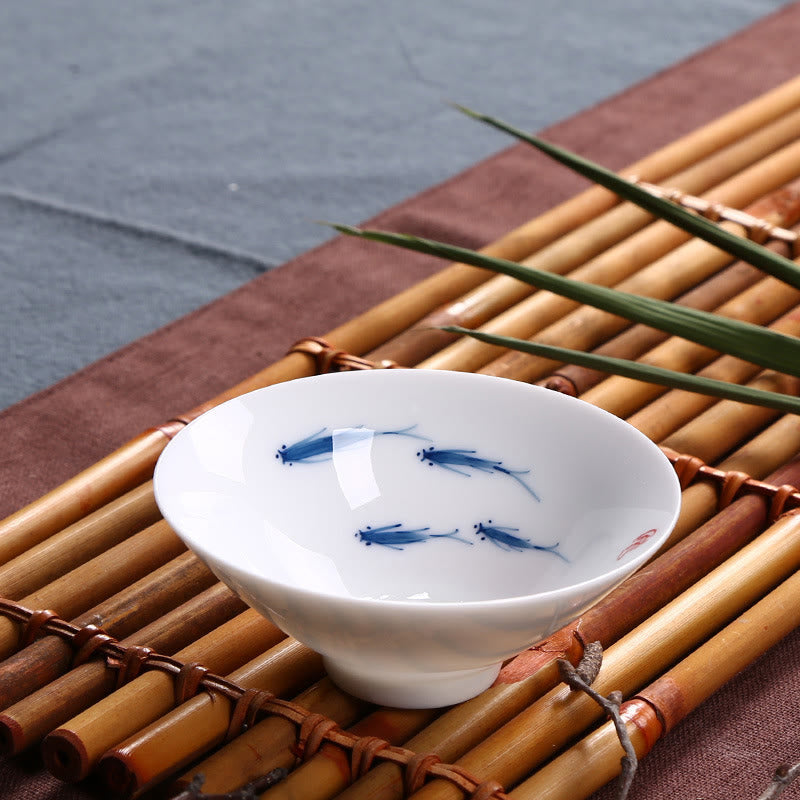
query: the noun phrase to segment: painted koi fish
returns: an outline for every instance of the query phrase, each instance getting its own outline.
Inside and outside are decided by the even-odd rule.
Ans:
[[[291,465],[295,463],[313,463],[331,460],[334,446],[334,435],[326,432],[328,428],[323,428],[313,434],[292,444],[284,444],[277,451],[275,457],[285,464]],[[415,425],[399,430],[374,431],[361,427],[341,430],[337,436],[337,447],[352,445],[364,440],[368,435],[379,436],[395,435],[424,440],[430,440],[426,437],[411,433]],[[348,443],[345,432],[352,432],[352,441]]]
[[[567,563],[570,561],[557,550],[559,543],[549,546],[544,546],[531,543],[529,539],[525,539],[515,534],[519,528],[492,525],[492,520],[488,520],[486,524],[482,522],[474,525],[475,533],[483,540],[489,540],[502,549],[520,552],[524,550],[534,550],[551,553]]]
[[[402,545],[426,541],[430,539],[447,538],[462,542],[469,545],[473,543],[457,535],[458,529],[445,533],[429,533],[430,527],[411,529],[403,529],[400,523],[373,528],[368,525],[364,530],[360,530],[354,535],[368,546],[375,544],[397,550],[403,550]]]
[[[490,460],[475,455],[476,450],[458,449],[436,449],[434,446],[420,450],[417,454],[423,463],[427,463],[431,466],[438,466],[453,472],[469,477],[470,473],[466,470],[472,469],[486,473],[498,472],[507,475],[516,481],[536,500],[540,503],[541,499],[535,491],[524,481],[518,476],[528,474],[531,470],[513,470],[503,466],[501,461]]]
[[[657,532],[657,528],[652,528],[637,536],[626,548],[621,551],[617,557],[617,561],[621,560],[624,556],[636,549],[650,539]]]

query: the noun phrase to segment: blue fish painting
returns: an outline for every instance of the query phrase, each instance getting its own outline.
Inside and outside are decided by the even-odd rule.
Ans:
[[[525,550],[533,550],[551,553],[567,563],[570,562],[562,553],[558,552],[559,543],[548,546],[533,544],[529,540],[516,535],[520,528],[498,526],[492,525],[492,520],[488,520],[486,524],[482,522],[474,525],[475,533],[483,540],[489,540],[502,549],[512,551],[521,552]]]
[[[503,466],[501,461],[490,460],[477,456],[475,450],[459,449],[437,449],[433,447],[421,449],[417,454],[421,461],[431,466],[437,466],[469,477],[471,473],[467,470],[475,470],[485,473],[491,473],[495,472],[509,476],[516,481],[536,500],[540,502],[541,500],[537,493],[524,481],[518,476],[528,474],[530,470],[513,470]]]
[[[313,463],[331,460],[334,446],[334,433],[326,433],[327,428],[323,428],[309,436],[292,444],[284,444],[277,450],[275,458],[288,465],[296,463]],[[360,427],[348,429],[339,429],[337,437],[337,447],[348,446],[344,433],[352,431],[352,445],[365,440],[370,434],[374,436],[402,436],[429,441],[427,437],[411,433],[415,425],[403,429],[397,430],[375,431]]]
[[[433,539],[452,539],[469,545],[473,543],[457,535],[458,529],[445,533],[429,533],[430,527],[411,529],[402,527],[402,522],[375,528],[368,526],[354,535],[368,546],[375,544],[396,550],[403,550],[402,545],[421,542]]]

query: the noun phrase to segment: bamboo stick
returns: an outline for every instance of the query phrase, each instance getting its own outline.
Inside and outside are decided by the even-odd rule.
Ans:
[[[795,415],[785,415],[756,436],[741,445],[735,453],[721,462],[720,468],[727,470],[738,470],[762,480],[777,463],[781,463],[800,451],[800,418]]]
[[[585,641],[599,641],[605,646],[610,646],[682,592],[686,590],[752,539],[765,524],[767,507],[763,498],[751,495],[739,499],[704,526],[631,577],[576,621],[512,661],[502,670],[497,684],[481,695],[446,712],[406,745],[417,752],[433,752],[445,761],[456,760],[553,688],[559,681],[556,658],[563,656],[577,661],[579,651],[574,634],[577,629]],[[402,798],[402,770],[394,764],[385,763],[375,768],[342,796],[342,800]],[[769,481],[778,484],[800,482],[800,460],[787,464],[769,476]]]
[[[737,262],[708,279],[674,301],[678,305],[710,311],[715,310],[734,297],[744,292],[764,277],[758,269],[743,262]],[[668,333],[637,323],[611,339],[593,351],[599,354],[618,358],[635,359],[657,348],[670,338]],[[610,379],[607,373],[591,368],[565,364],[555,372],[538,382],[541,386],[577,396],[584,395],[583,399],[601,407],[607,408],[602,402],[587,399],[586,393]],[[623,410],[611,412],[623,417],[627,414]]]
[[[191,553],[185,552],[71,621],[77,627],[93,625],[116,639],[126,637],[208,588],[216,580],[210,570]],[[47,636],[33,643],[0,663],[0,709],[4,709],[53,680],[68,669],[75,655],[72,644],[58,636]]]
[[[287,778],[261,795],[262,800],[294,800],[299,797],[305,800],[329,800],[348,785],[352,776],[350,759],[342,747],[326,742],[315,755],[290,773]],[[438,711],[432,709],[416,710],[403,710],[384,708],[374,712],[351,727],[348,731],[360,737],[377,737],[392,745],[401,745],[433,719]]]
[[[647,408],[630,418],[635,427],[648,432],[654,427],[666,435],[660,441],[666,446],[675,449],[690,442],[694,443],[706,430],[714,434],[703,447],[702,451],[691,451],[704,460],[712,460],[717,458],[736,443],[779,416],[779,412],[764,413],[764,409],[742,403],[737,404],[726,400],[715,402],[704,396],[686,398],[670,393],[671,404],[658,404],[670,410],[661,420]],[[770,391],[793,395],[797,395],[800,390],[800,385],[796,379],[765,370],[745,385]],[[740,425],[729,430],[713,428],[717,423],[727,425]]]
[[[723,400],[714,404],[707,410],[662,441],[661,445],[683,452],[690,452],[708,462],[714,461],[745,439],[779,417],[779,413],[759,407]],[[760,389],[796,395],[800,392],[800,379],[766,371],[747,385]],[[677,450],[690,444],[690,449]]]
[[[665,221],[658,221],[571,272],[570,277],[587,282],[611,286],[623,282],[645,266],[671,259],[679,262],[681,254],[688,253],[689,265],[696,256],[691,254],[694,248],[701,254],[710,253],[710,246],[698,240],[692,240]],[[744,170],[707,193],[725,204],[739,207],[749,205],[751,214],[782,220],[796,218],[797,155],[792,144],[770,155],[754,166]],[[527,338],[575,312],[580,305],[574,301],[545,292],[536,292],[479,328],[485,332]],[[420,363],[418,367],[474,371],[488,368],[502,356],[502,349],[467,337],[460,339],[436,355]],[[744,234],[744,228],[734,223],[722,223],[730,229]],[[778,188],[794,180],[794,188],[788,190]],[[761,174],[761,167],[766,167],[772,175]],[[703,279],[701,274],[695,284]],[[678,294],[686,288],[673,292]]]
[[[603,665],[593,687],[602,694],[617,690],[628,696],[660,673],[795,571],[800,564],[800,515],[786,515],[738,553],[605,651]],[[473,774],[492,777],[510,788],[528,775],[551,755],[602,716],[602,710],[588,696],[571,693],[568,687],[560,685],[489,737],[457,762]],[[461,800],[460,790],[441,779],[426,784],[414,800]]]
[[[297,759],[295,748],[298,732],[295,723],[278,716],[272,716],[263,720],[231,741],[224,747],[204,760],[178,779],[170,788],[173,793],[183,791],[197,773],[204,776],[203,791],[210,794],[223,792],[237,788],[252,779],[279,767],[291,768]],[[329,678],[325,678],[295,698],[294,702],[313,713],[319,713],[343,726],[348,726],[364,714],[369,707],[366,703],[350,696],[336,688]]]
[[[98,702],[114,690],[117,683],[117,673],[101,660],[92,660],[75,668],[6,708],[0,716],[0,746],[5,753],[17,754],[41,741],[48,733]],[[170,656],[244,611],[246,605],[223,584],[218,583],[121,641],[127,646],[147,646],[157,653]]]
[[[115,746],[103,755],[97,767],[104,785],[114,794],[137,795],[204,755],[224,741],[230,724],[233,702],[222,695],[204,693],[193,698]],[[292,639],[287,638],[264,654],[257,657],[227,677],[240,688],[267,690],[278,696],[297,692],[323,677],[324,671],[320,655]],[[363,710],[365,704],[344,696],[340,705],[348,708],[348,713],[358,714]]]
[[[800,573],[795,573],[769,594],[622,707],[621,712],[638,758],[644,758],[660,738],[671,730],[676,724],[739,672],[800,625]],[[581,800],[620,774],[623,751],[612,723],[606,723],[516,787],[509,795],[514,800]],[[659,719],[655,716],[654,707],[658,710]],[[645,704],[638,697],[646,698]]]
[[[175,430],[174,426],[165,425],[145,432],[122,446],[108,456],[8,517],[0,525],[0,541],[12,537],[21,543],[18,552],[30,547],[140,484],[149,477],[159,454]],[[326,337],[336,346],[357,353],[368,352],[411,325],[428,312],[462,295],[488,278],[484,271],[456,263],[332,330]],[[797,106],[800,101],[800,80],[796,77],[725,114],[626,168],[647,180],[656,181],[771,123]],[[592,187],[504,236],[485,250],[492,255],[520,259],[613,205],[616,201],[607,191]],[[251,389],[310,374],[311,365],[307,356],[291,354],[195,410],[190,415]]]
[[[158,568],[171,559],[184,552],[186,548],[166,522],[162,520],[132,536],[21,600],[20,604],[34,610],[52,609],[61,617],[67,619],[72,618]],[[20,643],[22,632],[20,625],[3,616],[0,620],[0,658],[4,658],[13,653]]]
[[[152,493],[152,485],[149,481],[87,516],[37,545],[25,549],[26,542],[12,535],[0,539],[0,595],[10,599],[19,598],[40,588],[66,572],[157,521],[161,517]]]
[[[606,312],[546,293],[537,293],[513,310],[527,326],[538,330],[535,340],[580,349],[590,349],[631,325],[625,320]],[[615,285],[618,290],[670,300],[708,277],[733,260],[730,256],[701,240],[693,239]],[[748,207],[748,211],[776,224],[784,221],[784,191],[775,191],[775,187],[797,178],[797,168],[800,163],[800,142],[796,142],[760,163],[760,167],[741,174],[736,188],[743,192],[751,181],[759,186],[754,194],[763,198]],[[483,373],[530,381],[542,378],[557,366],[553,361],[510,350],[478,370]],[[540,327],[550,318],[542,313],[540,305],[570,312],[545,328]],[[504,320],[496,320],[484,329],[506,333]],[[744,236],[744,229],[734,223],[726,222],[721,226]],[[669,224],[659,220],[653,228]],[[763,197],[764,190],[773,193]]]
[[[535,288],[508,276],[499,275],[483,284],[450,306],[438,310],[411,329],[372,353],[370,357],[375,360],[392,357],[407,365],[417,364],[423,368],[475,370],[485,365],[496,350],[473,340],[458,341],[434,356],[436,350],[453,341],[454,334],[425,330],[436,325],[455,324],[471,328],[488,323],[487,329],[520,337],[530,337],[536,330],[531,321],[545,315],[539,326],[553,322],[576,306],[565,299],[525,300]],[[576,279],[609,285],[619,281],[689,240],[689,235],[673,226],[663,223],[645,228],[652,220],[651,216],[632,204],[622,204],[522,261],[527,266],[561,274],[573,271]],[[740,192],[740,183],[753,180],[752,164],[795,140],[800,114],[793,113],[684,171],[665,179],[672,185],[694,193],[712,194],[716,201],[736,205],[753,202],[759,193]]]
[[[641,408],[634,414],[628,417],[628,422],[652,438],[662,441],[700,414],[709,409],[718,401],[708,396],[675,390],[670,390],[651,403]],[[730,356],[722,356],[698,374],[741,384],[758,373],[758,367]],[[769,327],[775,330],[795,335],[799,328],[796,312],[791,312]],[[790,382],[783,389],[792,391]]]
[[[794,415],[786,415],[745,444],[717,466],[724,471],[738,471],[760,480],[778,481],[778,486],[784,482],[793,483],[791,476],[784,481],[780,472],[774,473],[776,469],[800,452],[800,418]],[[667,550],[714,515],[718,507],[719,487],[709,481],[699,480],[682,492],[681,512],[677,523],[662,550]]]
[[[0,541],[9,542],[7,559],[21,553],[143,483],[151,478],[155,462],[169,439],[168,433],[161,429],[150,429],[133,438],[123,446],[26,506],[13,513],[0,523]]]
[[[175,678],[170,674],[156,669],[143,674],[50,733],[43,742],[42,750],[46,766],[55,777],[65,781],[77,781],[86,777],[106,751],[159,717],[177,704]],[[255,611],[249,609],[177,653],[174,658],[186,664],[200,664],[216,674],[227,674],[284,638],[284,634]]]

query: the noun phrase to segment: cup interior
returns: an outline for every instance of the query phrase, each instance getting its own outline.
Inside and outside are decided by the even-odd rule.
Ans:
[[[577,399],[513,381],[470,374],[415,370],[387,370],[321,376],[282,383],[227,402],[190,423],[168,446],[156,469],[156,496],[164,514],[182,537],[212,564],[233,567],[237,574],[331,598],[421,604],[481,603],[556,593],[587,582],[616,580],[645,560],[660,544],[674,524],[680,499],[674,471],[655,445],[625,422]]]

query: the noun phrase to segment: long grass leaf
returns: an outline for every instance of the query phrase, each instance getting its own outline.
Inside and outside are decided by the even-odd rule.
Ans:
[[[455,108],[469,116],[487,124],[533,146],[558,162],[649,212],[718,247],[734,256],[795,287],[800,289],[800,268],[792,261],[752,241],[737,235],[670,201],[656,196],[610,170],[572,152],[530,134],[495,118],[456,104]]]
[[[690,340],[746,360],[757,365],[800,377],[800,340],[762,327],[663,301],[575,280],[503,259],[493,258],[469,249],[424,238],[383,231],[370,230],[334,223],[333,228],[342,233],[427,254],[509,275],[534,286],[611,313]]]
[[[473,330],[457,326],[443,326],[442,330],[467,335],[486,343],[524,352],[533,355],[663,386],[770,408],[800,415],[800,398],[780,393],[761,390],[695,375],[683,373],[633,361],[590,353]]]

